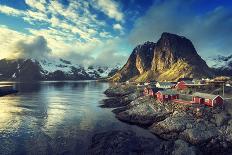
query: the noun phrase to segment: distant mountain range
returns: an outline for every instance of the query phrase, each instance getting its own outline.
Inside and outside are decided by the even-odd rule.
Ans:
[[[198,54],[190,40],[182,36],[165,32],[161,36],[157,43],[151,42],[146,42],[134,48],[125,65],[122,68],[120,64],[113,67],[94,65],[92,66],[84,67],[78,64],[74,64],[68,60],[60,59],[50,59],[46,58],[42,60],[28,59],[9,60],[5,59],[0,60],[0,80],[36,81],[39,80],[92,80],[104,78],[107,78],[111,81],[117,81],[121,82],[129,80],[136,81],[158,80],[161,81],[174,81],[180,78],[187,77],[198,78],[196,79],[217,76],[232,76],[232,55],[228,56],[219,56],[207,59],[207,62],[210,62],[211,66],[210,68],[206,63]]]
[[[117,65],[113,67],[95,65],[86,67],[84,67],[78,64],[72,64],[70,61],[62,59],[45,59],[41,60],[29,59],[19,59],[11,60],[3,59],[1,60],[0,61],[0,80],[8,80],[27,81],[50,80],[93,80],[107,77],[112,75],[119,70],[121,66]]]
[[[180,78],[185,77],[199,78],[208,77],[212,77],[215,75],[214,70],[209,67],[206,63],[198,54],[190,40],[182,36],[179,36],[175,34],[167,33],[163,33],[157,43],[149,42],[137,46],[133,51],[128,60],[121,70],[117,72],[117,73],[108,80],[115,81],[122,81],[131,80],[135,81],[158,80],[163,81],[167,80],[170,81],[174,81]]]
[[[232,76],[232,54],[228,56],[223,56],[219,55],[215,57],[211,58],[207,59],[209,60],[206,60],[210,62],[215,73],[217,75]]]

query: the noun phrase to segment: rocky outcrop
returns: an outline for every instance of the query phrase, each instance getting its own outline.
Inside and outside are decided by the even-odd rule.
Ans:
[[[120,120],[131,123],[140,125],[141,126],[148,126],[155,122],[159,122],[159,121],[163,120],[169,116],[170,112],[170,111],[167,110],[160,106],[155,106],[157,105],[153,103],[148,101],[150,99],[141,97],[131,102],[128,106],[127,110],[120,112],[115,116]]]
[[[121,70],[113,76],[110,80],[115,81],[123,81],[130,80],[141,81],[145,81],[150,79],[154,80],[154,79],[162,81],[167,80],[176,80],[182,77],[193,77],[197,78],[204,77],[209,77],[214,75],[211,69],[207,65],[205,61],[198,55],[191,41],[184,37],[173,34],[167,33],[163,33],[157,43],[145,43],[144,45],[140,45],[134,49],[127,62]]]
[[[231,145],[232,147],[232,119],[231,114],[229,109],[223,109],[223,107],[217,107],[211,108],[203,105],[197,104],[190,104],[188,105],[173,103],[172,102],[164,104],[156,101],[155,99],[140,95],[134,98],[133,101],[127,100],[125,101],[131,101],[121,107],[122,103],[114,102],[114,110],[113,111],[118,119],[123,121],[141,126],[147,128],[151,132],[161,138],[166,140],[170,142],[174,142],[170,148],[169,148],[172,154],[188,154],[197,154],[201,153],[206,154],[231,154],[232,152]],[[126,87],[118,85],[113,87],[112,87],[106,91],[109,94],[111,94],[111,99],[124,98],[131,95],[127,93],[125,96],[124,94],[125,91],[120,91],[122,92],[121,96],[116,90],[122,90]],[[112,98],[113,94],[109,91],[116,92],[117,96],[116,98]],[[132,94],[137,91],[135,87],[134,90]],[[128,90],[129,85],[128,87],[124,90]],[[119,105],[119,108],[115,108],[118,105]],[[226,104],[225,107],[229,107]],[[114,87],[116,89],[113,91]],[[178,152],[182,150],[183,148],[182,152]]]
[[[142,154],[170,154],[172,149],[170,149],[171,144],[170,142],[162,141],[157,139],[147,138],[137,136],[134,132],[130,131],[121,131],[117,130],[115,131],[105,132],[97,134],[93,136],[91,144],[89,148],[88,154],[102,155],[117,154],[133,154],[137,155]]]

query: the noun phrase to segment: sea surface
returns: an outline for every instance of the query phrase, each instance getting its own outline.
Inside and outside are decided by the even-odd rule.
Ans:
[[[91,139],[94,134],[113,130],[131,130],[135,132],[140,136],[156,138],[146,130],[133,125],[129,125],[125,123],[121,122],[116,119],[111,111],[113,109],[105,109],[99,107],[101,100],[107,98],[103,93],[109,86],[109,84],[95,81],[67,82],[52,81],[50,82],[24,83],[12,83],[19,92],[18,94],[0,97],[0,154],[18,154],[22,155],[31,154],[85,154],[85,153],[90,145]],[[0,84],[9,84],[9,82],[1,82]]]

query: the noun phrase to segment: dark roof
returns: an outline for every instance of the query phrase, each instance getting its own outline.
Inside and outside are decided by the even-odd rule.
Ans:
[[[222,97],[219,95],[210,94],[197,92],[192,94],[194,95],[192,96],[195,96],[208,99],[212,99],[212,100],[216,98],[218,96]]]
[[[186,81],[192,81],[194,79],[192,78],[179,78],[177,82]]]
[[[188,80],[183,81],[187,84],[195,84],[193,82],[189,80]]]
[[[153,90],[152,91],[156,93],[156,92],[164,90],[161,88],[152,87],[154,88],[149,88]]]

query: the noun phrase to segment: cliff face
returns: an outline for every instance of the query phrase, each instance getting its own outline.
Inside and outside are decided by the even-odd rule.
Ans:
[[[192,77],[196,78],[213,76],[211,69],[207,66],[206,62],[198,55],[191,41],[184,37],[173,34],[167,33],[163,33],[157,43],[140,45],[140,50],[139,54],[135,55],[136,47],[127,62],[125,66],[115,75],[110,80],[116,81],[120,81],[133,80],[137,81],[156,80],[164,81],[165,80],[176,80],[181,77]],[[132,59],[135,65],[129,65]],[[130,74],[132,70],[133,74]]]
[[[138,45],[133,51],[125,65],[123,66],[121,70],[114,75],[111,79],[114,81],[125,81],[129,79],[133,78],[138,75],[143,74],[149,70],[151,69],[152,61],[154,53],[154,49],[156,45],[155,43],[151,42],[147,42],[142,45]]]

